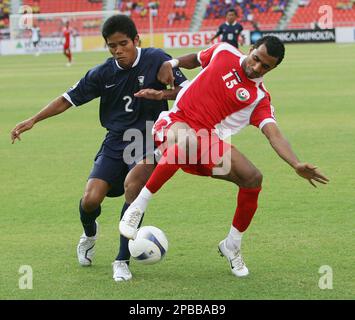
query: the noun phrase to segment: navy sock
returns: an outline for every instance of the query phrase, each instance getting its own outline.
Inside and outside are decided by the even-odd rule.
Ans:
[[[127,261],[127,264],[129,264],[130,254],[128,247],[128,241],[130,240],[120,234],[120,246],[118,254],[115,260]],[[130,204],[125,203],[122,208],[121,213],[120,220],[121,220],[123,216],[125,211],[126,211]],[[139,228],[143,220],[143,216],[138,226]]]
[[[88,213],[82,208],[81,203],[82,200],[80,200],[79,208],[80,214],[80,219],[84,229],[86,236],[90,237],[95,236],[96,232],[96,222],[95,224],[96,219],[101,213],[101,206],[100,206],[92,212]]]

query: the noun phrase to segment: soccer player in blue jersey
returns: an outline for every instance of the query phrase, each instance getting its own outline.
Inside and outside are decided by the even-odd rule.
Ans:
[[[148,124],[152,125],[162,111],[168,110],[167,99],[175,99],[178,92],[187,80],[179,69],[175,69],[175,87],[169,90],[157,80],[157,74],[162,63],[172,58],[159,49],[151,48],[138,48],[139,37],[134,22],[125,15],[116,15],[109,18],[104,24],[102,30],[102,35],[112,56],[106,62],[89,70],[81,80],[66,92],[51,102],[38,113],[32,117],[16,125],[11,134],[12,143],[20,139],[20,135],[24,132],[31,129],[37,122],[84,104],[100,96],[100,121],[102,126],[107,129],[107,134],[95,158],[94,165],[79,205],[80,217],[84,230],[77,247],[77,254],[80,265],[87,266],[92,264],[95,242],[98,236],[98,224],[96,220],[101,212],[101,204],[105,197],[118,197],[125,193],[126,201],[122,209],[121,217],[131,203],[139,193],[154,169],[154,163],[145,160],[154,152],[153,142],[143,137],[151,137]],[[132,275],[128,267],[130,256],[128,249],[128,240],[120,235],[120,250],[113,264],[113,277],[115,281],[123,281],[132,279]],[[132,144],[136,144],[134,150],[142,149],[142,152],[135,152],[133,161],[127,162],[124,149],[131,148]],[[134,130],[142,135],[141,141],[132,141],[125,136],[128,130]],[[152,100],[139,97],[139,92],[152,90],[147,88],[153,88]],[[135,175],[127,174],[136,164]]]
[[[239,47],[239,37],[241,37],[243,41],[244,37],[241,33],[243,30],[243,26],[236,21],[237,17],[237,14],[234,8],[227,10],[226,19],[226,21],[222,24],[219,27],[216,34],[210,39],[210,43],[211,42],[216,38],[222,34],[222,42],[226,42],[232,45],[237,48]]]

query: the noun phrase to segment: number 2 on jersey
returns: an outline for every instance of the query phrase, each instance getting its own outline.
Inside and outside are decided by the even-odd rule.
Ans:
[[[130,108],[130,106],[132,103],[133,99],[129,96],[125,96],[124,95],[123,100],[126,101],[125,107],[125,111],[128,112],[133,112],[134,110]]]

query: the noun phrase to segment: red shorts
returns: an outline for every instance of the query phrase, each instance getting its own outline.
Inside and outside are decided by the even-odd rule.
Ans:
[[[64,49],[65,50],[70,49],[70,44],[69,43],[65,43],[63,47]]]
[[[187,162],[181,165],[181,169],[186,172],[194,175],[211,176],[213,175],[213,170],[221,161],[222,156],[231,150],[231,145],[220,139],[214,131],[206,129],[191,121],[187,121],[182,111],[178,111],[176,112],[169,112],[161,115],[154,125],[153,130],[153,135],[155,143],[162,155],[167,147],[167,133],[172,125],[177,122],[185,122],[196,134],[198,143],[197,144],[197,154],[192,163]]]

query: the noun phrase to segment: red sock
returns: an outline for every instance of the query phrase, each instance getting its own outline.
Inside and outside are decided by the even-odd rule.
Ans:
[[[150,192],[155,193],[174,175],[181,166],[178,161],[180,157],[180,162],[184,163],[183,158],[186,154],[180,150],[176,144],[167,149],[164,153],[157,166],[154,170],[147,183],[146,182],[146,186]]]
[[[233,220],[233,225],[238,231],[243,232],[247,229],[258,207],[257,203],[259,192],[261,191],[261,187],[257,188],[250,189],[244,188],[240,188],[239,191],[237,201],[237,208]]]

